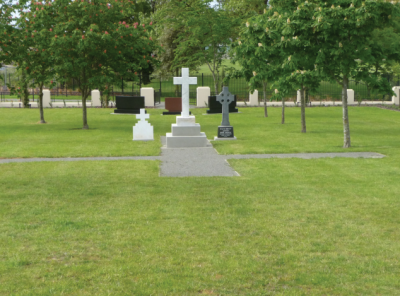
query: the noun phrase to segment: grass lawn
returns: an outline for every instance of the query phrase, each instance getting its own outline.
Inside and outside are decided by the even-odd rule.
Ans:
[[[353,147],[345,151],[370,151],[386,154],[384,159],[253,159],[228,161],[242,177],[184,178],[159,178],[158,161],[112,161],[0,164],[0,295],[338,295],[399,295],[400,291],[398,276],[400,269],[399,195],[400,155],[400,112],[364,107],[350,107],[349,112]],[[81,109],[45,109],[47,125],[38,125],[38,109],[0,109],[0,157],[158,155],[160,150],[159,136],[168,132],[176,116],[160,116],[161,110],[149,110],[151,122],[155,129],[155,142],[132,142],[132,126],[137,121],[133,115],[110,115],[113,109],[88,109],[90,131],[81,130]],[[213,143],[219,153],[260,153],[333,152],[342,151],[341,107],[306,109],[308,134],[300,134],[300,108],[287,108],[287,124],[280,125],[280,108],[269,108],[270,118],[264,118],[262,108],[238,108],[242,113],[232,115],[230,119],[239,140]],[[221,120],[221,115],[202,116],[206,109],[193,109],[197,121],[211,140]]]

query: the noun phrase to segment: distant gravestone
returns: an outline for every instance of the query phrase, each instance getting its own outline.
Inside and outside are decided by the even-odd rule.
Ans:
[[[43,107],[46,108],[51,107],[51,95],[50,90],[46,89],[44,89],[43,92],[43,100],[42,98]]]
[[[237,138],[234,135],[233,127],[230,125],[229,118],[229,105],[234,101],[235,97],[235,96],[230,93],[228,87],[223,87],[223,91],[216,97],[217,101],[221,104],[222,108],[222,122],[221,124],[218,128],[218,136],[213,139],[215,140],[228,139],[232,140]]]
[[[91,106],[94,107],[101,107],[100,92],[99,90],[92,90],[91,93]]]
[[[139,121],[133,128],[133,140],[136,141],[145,141],[154,140],[154,134],[153,127],[150,123],[145,120],[149,119],[150,115],[145,113],[145,109],[140,109],[140,114],[136,115],[136,118],[140,120]]]
[[[209,96],[208,99],[208,104],[209,110],[206,111],[208,115],[209,114],[218,114],[222,113],[222,106],[217,100],[217,96]],[[234,95],[234,99],[229,105],[229,113],[237,113],[238,111],[238,109],[236,107],[237,100],[236,95]]]
[[[141,109],[145,108],[145,98],[141,96],[116,96],[116,108],[118,108],[114,110],[114,113],[133,114],[139,114]]]

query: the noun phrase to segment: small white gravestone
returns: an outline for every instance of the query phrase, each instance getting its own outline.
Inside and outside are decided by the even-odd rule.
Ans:
[[[297,99],[296,103],[299,104],[301,104],[301,91],[299,90],[297,90]]]
[[[43,98],[42,103],[43,101],[43,107],[46,108],[51,107],[50,103],[51,101],[51,95],[50,90],[44,89],[43,92]]]
[[[259,97],[258,90],[254,90],[253,94],[249,93],[249,105],[252,106],[258,106],[259,104],[259,99],[258,99]]]
[[[150,115],[145,113],[145,109],[140,109],[140,114],[136,115],[136,118],[140,120],[139,121],[133,128],[133,141],[138,140],[145,141],[154,140],[154,134],[153,127],[150,123],[145,120],[149,119]]]
[[[207,105],[209,95],[210,97],[211,90],[210,92],[210,87],[198,87],[197,90],[197,107],[206,107]]]
[[[92,90],[91,93],[91,106],[94,107],[101,107],[100,93],[99,90]]]
[[[140,96],[144,97],[145,99],[145,106],[148,107],[154,107],[154,88],[150,87],[148,88],[141,88],[140,91]]]
[[[355,94],[353,89],[347,89],[347,103],[350,104],[354,104],[355,102]]]
[[[399,105],[400,99],[400,86],[394,86],[392,89],[394,92],[396,96],[392,96],[392,103],[395,104]]]

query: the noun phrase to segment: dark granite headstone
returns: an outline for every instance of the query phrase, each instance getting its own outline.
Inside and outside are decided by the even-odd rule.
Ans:
[[[235,98],[235,96],[230,93],[228,87],[223,87],[223,91],[217,96],[216,97],[217,102],[222,106],[222,120],[221,124],[218,128],[218,134],[217,139],[237,139],[234,136],[233,128],[230,124],[229,119],[229,106],[234,102]]]
[[[114,110],[114,113],[121,113],[136,114],[140,114],[140,109],[144,109],[145,107],[145,98],[140,96],[116,96],[116,108],[118,108]]]
[[[208,115],[209,114],[215,114],[222,113],[222,106],[217,100],[217,96],[209,96],[208,99],[208,104],[209,110],[206,111]],[[238,109],[236,109],[236,105],[237,99],[235,94],[234,97],[234,101],[229,104],[229,113],[237,113],[238,111]]]

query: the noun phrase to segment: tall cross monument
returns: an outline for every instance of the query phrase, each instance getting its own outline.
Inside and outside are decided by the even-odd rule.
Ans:
[[[174,85],[182,85],[182,111],[181,116],[184,117],[189,117],[189,85],[193,85],[197,84],[197,77],[189,77],[189,68],[182,68],[182,77],[174,77],[173,80]]]
[[[189,86],[192,84],[197,84],[197,77],[189,77],[189,68],[182,68],[182,77],[174,77],[173,81],[175,85],[182,85],[182,109],[181,116],[176,116],[176,124],[171,125],[172,132],[166,134],[166,147],[169,148],[198,147],[206,147],[209,142],[204,132],[201,132],[199,124],[195,122],[195,116],[190,116],[189,109]]]

